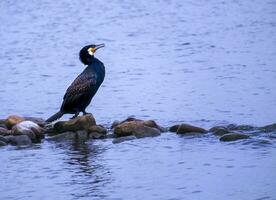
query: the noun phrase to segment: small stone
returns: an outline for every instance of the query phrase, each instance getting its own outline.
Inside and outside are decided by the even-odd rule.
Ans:
[[[0,135],[4,136],[7,135],[11,134],[11,131],[6,129],[2,127],[0,127]]]
[[[174,125],[170,127],[169,130],[171,132],[177,132],[178,129],[180,125]]]
[[[228,142],[230,141],[234,141],[238,140],[245,139],[249,138],[249,136],[244,134],[236,133],[230,133],[223,135],[220,139],[220,141]]]
[[[112,129],[113,129],[120,124],[120,121],[118,120],[116,120],[112,123],[111,128]]]
[[[115,138],[112,142],[114,144],[122,143],[123,142],[133,140],[137,138],[134,136],[126,136],[124,137]]]
[[[192,132],[201,133],[206,133],[207,131],[205,129],[198,127],[187,124],[181,124],[177,130],[177,134],[184,134]]]
[[[71,131],[86,130],[90,127],[96,125],[96,122],[94,118],[91,114],[87,114],[87,115],[77,117],[68,121],[61,121],[54,124],[54,128],[53,126],[55,132],[59,133]]]
[[[32,143],[31,139],[26,135],[19,135],[17,136],[8,136],[8,139],[10,144],[20,146],[31,145]]]
[[[5,123],[7,128],[10,129],[12,129],[13,126],[25,120],[23,119],[25,118],[19,117],[21,116],[12,115],[10,116],[6,119],[6,123]]]
[[[210,130],[208,130],[214,134],[214,135],[221,136],[225,134],[229,133],[229,131],[226,127],[220,126],[216,126],[212,128]]]
[[[133,131],[133,135],[137,138],[152,137],[158,136],[162,133],[161,132],[160,130],[156,128],[152,128],[147,126],[138,126],[136,127],[135,127]]]

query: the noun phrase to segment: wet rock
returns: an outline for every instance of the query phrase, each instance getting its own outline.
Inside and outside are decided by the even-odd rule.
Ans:
[[[23,119],[25,118],[19,117],[21,116],[12,115],[8,117],[5,122],[6,126],[8,129],[12,129],[13,126],[25,120]]]
[[[133,131],[133,135],[137,138],[152,137],[158,136],[162,133],[161,132],[159,129],[150,127],[148,126],[139,126],[135,127]]]
[[[115,128],[117,126],[121,123],[119,120],[116,120],[112,123],[111,128],[111,129]]]
[[[31,121],[23,121],[13,126],[12,130],[12,134],[15,135],[25,135],[29,136],[29,137],[33,142],[37,143],[42,141],[40,140],[44,138],[43,130],[44,131],[42,128],[33,122]]]
[[[115,138],[112,142],[113,144],[117,144],[123,142],[133,140],[137,138],[134,136],[126,136],[124,137]]]
[[[8,140],[10,144],[18,146],[32,145],[32,142],[30,138],[26,135],[20,135],[16,136],[8,136],[6,137]]]
[[[249,125],[239,125],[231,124],[227,126],[227,129],[230,130],[236,130],[245,131],[249,131],[256,130],[257,128],[253,126]]]
[[[210,130],[208,130],[214,134],[214,135],[221,136],[225,134],[229,133],[229,131],[226,127],[222,126],[216,126],[212,128]]]
[[[71,132],[82,130],[86,130],[90,127],[96,125],[96,122],[94,118],[91,114],[87,114],[89,115],[80,116],[75,118],[68,121],[62,121],[55,123],[53,128],[56,133],[60,133],[64,132],[73,131]]]
[[[7,128],[0,127],[0,135],[4,136],[7,135],[11,134],[11,131],[6,129]]]
[[[51,141],[60,142],[69,141],[84,142],[88,140],[89,139],[88,134],[86,131],[78,131],[74,132],[68,131],[70,132],[64,132],[60,134],[47,138],[47,140]]]
[[[169,130],[171,132],[177,132],[178,129],[180,125],[174,125],[170,127]]]
[[[98,125],[94,125],[94,126],[89,127],[87,131],[89,134],[89,138],[94,139],[101,139],[105,138],[106,134],[107,134],[107,130],[102,126]]]
[[[261,130],[265,132],[271,132],[276,131],[276,123],[268,125],[267,125],[263,127],[261,127]]]
[[[206,133],[207,131],[205,129],[198,127],[187,124],[181,124],[177,130],[177,134],[184,134],[193,132],[194,133]]]
[[[228,142],[230,141],[234,141],[238,140],[245,139],[249,138],[249,136],[244,134],[236,133],[230,133],[226,134],[221,137],[220,136],[220,141]]]

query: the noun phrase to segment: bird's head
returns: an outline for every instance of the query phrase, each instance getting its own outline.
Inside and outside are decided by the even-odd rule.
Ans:
[[[83,64],[87,65],[92,62],[94,57],[94,53],[100,48],[104,47],[106,45],[102,44],[97,45],[91,44],[93,45],[88,45],[84,47],[80,50],[79,55],[80,60]]]

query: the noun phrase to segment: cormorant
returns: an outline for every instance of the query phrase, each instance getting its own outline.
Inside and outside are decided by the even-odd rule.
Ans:
[[[104,65],[101,61],[94,57],[96,50],[105,46],[104,44],[95,45],[91,44],[93,45],[88,45],[82,48],[79,53],[79,59],[84,65],[88,65],[84,71],[76,78],[68,88],[63,98],[63,102],[61,106],[60,111],[55,114],[45,121],[47,122],[51,122],[56,120],[60,118],[65,114],[74,114],[73,118],[77,117],[81,111],[83,115],[87,114],[85,110],[90,103],[93,97],[102,83],[104,79],[105,75],[105,69]]]

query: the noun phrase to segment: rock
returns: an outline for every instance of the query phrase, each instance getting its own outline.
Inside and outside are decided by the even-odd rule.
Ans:
[[[26,135],[20,135],[16,136],[7,136],[7,138],[10,144],[19,146],[28,145],[28,146],[33,144],[32,143],[32,142],[30,138]]]
[[[143,121],[143,124],[148,127],[155,128],[161,131],[161,132],[165,132],[167,130],[165,128],[160,126],[153,120],[147,120]]]
[[[271,132],[276,131],[276,123],[268,125],[267,125],[263,127],[261,127],[261,130],[265,132]]]
[[[6,137],[0,136],[0,141],[7,143],[8,143],[8,139],[4,138]]]
[[[11,134],[11,131],[6,129],[2,127],[0,127],[0,135],[4,136],[7,135]]]
[[[6,124],[6,120],[4,119],[0,119],[0,127],[3,128],[7,129]]]
[[[42,128],[33,122],[31,121],[24,121],[19,123],[12,128],[12,134],[15,135],[28,135],[33,142],[41,142],[41,138],[42,140],[44,137],[43,131],[45,131]]]
[[[89,138],[94,139],[101,139],[105,138],[106,134],[107,134],[107,130],[103,127],[99,125],[95,125],[90,127],[89,127],[87,131],[89,134]]]
[[[86,142],[84,141],[88,140],[88,133],[85,131],[77,131],[75,132],[64,132],[60,134],[47,138],[47,140],[51,141],[60,142],[68,141],[69,139],[69,141],[73,140],[79,142]]]
[[[0,140],[0,146],[6,146],[8,144]]]
[[[177,130],[177,134],[184,134],[193,132],[198,133],[206,133],[207,131],[205,129],[198,127],[187,124],[181,124]]]
[[[116,120],[112,123],[111,128],[112,129],[119,125],[120,123],[120,121],[118,120]]]
[[[212,128],[210,130],[208,130],[214,134],[214,135],[221,136],[225,134],[229,133],[229,131],[226,127],[222,126],[216,126]]]
[[[71,131],[86,130],[90,127],[96,125],[96,122],[94,118],[91,114],[87,114],[89,115],[80,116],[75,118],[68,121],[61,121],[54,124],[54,128],[53,126],[55,132],[59,133]]]
[[[136,137],[134,136],[125,136],[127,137],[123,137],[115,138],[112,142],[113,144],[117,144],[125,141],[128,141],[136,139]]]
[[[152,137],[158,136],[162,133],[161,132],[159,129],[146,126],[138,126],[136,127],[135,127],[133,131],[133,135],[137,138]]]
[[[220,136],[220,141],[228,142],[230,141],[234,141],[238,140],[245,139],[249,138],[249,136],[244,134],[236,133],[230,133],[226,134],[221,137]]]
[[[40,127],[44,127],[46,125],[46,121],[44,119],[35,117],[25,117],[23,118],[27,121],[31,121],[40,126]]]
[[[13,126],[25,120],[23,119],[25,118],[19,117],[21,116],[12,115],[7,118],[5,123],[7,128],[10,129],[12,129]]]
[[[133,135],[134,129],[139,126],[144,126],[142,125],[144,124],[139,121],[128,121],[130,122],[125,122],[115,127],[117,128],[114,129],[114,133],[115,133],[117,137],[123,137]]]
[[[227,127],[228,130],[236,130],[245,131],[249,131],[256,130],[257,128],[253,126],[249,125],[241,125],[229,124]]]
[[[177,132],[178,129],[180,125],[174,125],[170,127],[169,130],[171,132]]]

